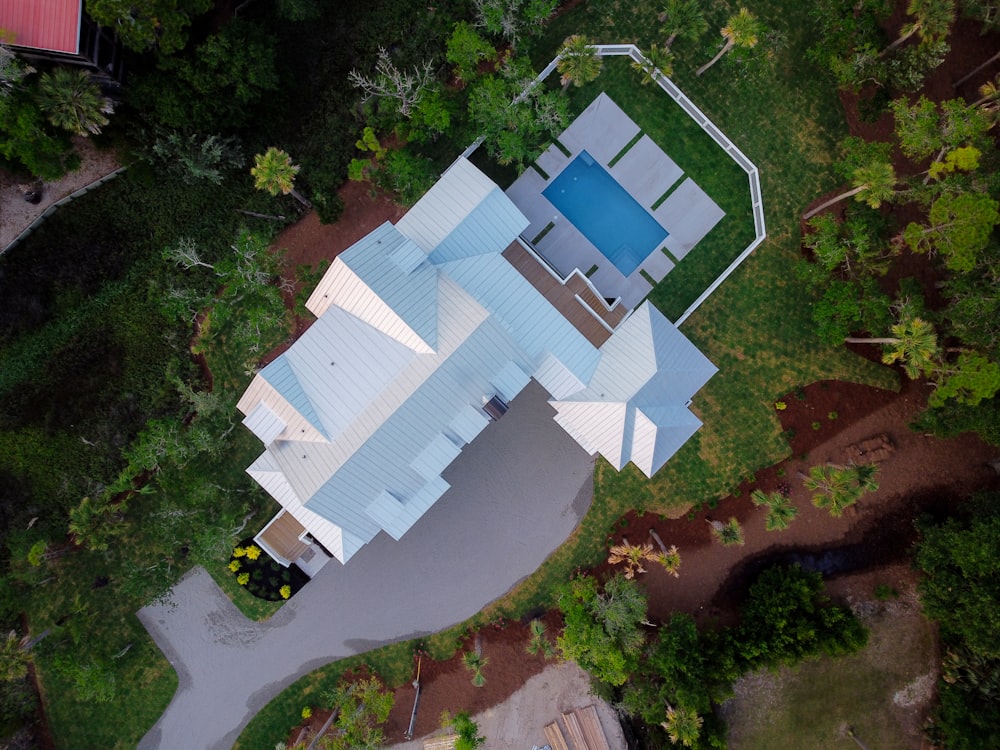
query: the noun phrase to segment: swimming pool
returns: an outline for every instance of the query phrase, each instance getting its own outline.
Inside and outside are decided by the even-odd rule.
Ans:
[[[631,275],[650,254],[658,248],[668,233],[612,176],[585,151],[581,151],[577,157],[562,171],[542,193],[625,277]]]

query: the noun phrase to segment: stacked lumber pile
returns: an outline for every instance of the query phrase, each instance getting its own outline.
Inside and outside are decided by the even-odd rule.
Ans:
[[[844,463],[867,464],[877,464],[887,459],[894,452],[895,448],[888,434],[881,434],[847,446],[844,450],[845,459]]]
[[[607,741],[594,704],[586,707],[562,714],[561,721],[552,722],[544,728],[546,739],[552,750],[611,750]]]

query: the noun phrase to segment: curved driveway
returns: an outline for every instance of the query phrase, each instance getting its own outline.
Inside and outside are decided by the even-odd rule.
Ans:
[[[324,664],[392,642],[435,632],[471,616],[536,569],[568,536],[586,512],[592,498],[593,460],[553,420],[545,391],[532,380],[501,420],[490,425],[443,474],[452,487],[398,543],[383,533],[355,555],[346,567],[334,561],[266,623],[255,623],[241,615],[203,569],[194,569],[174,588],[170,603],[142,608],[138,616],[179,673],[180,685],[169,707],[139,745],[141,750],[229,749],[247,722],[275,695],[299,677]]]

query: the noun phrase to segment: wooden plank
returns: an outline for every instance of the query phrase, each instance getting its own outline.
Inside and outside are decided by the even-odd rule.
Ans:
[[[444,736],[428,739],[423,742],[423,746],[424,750],[453,750],[457,740],[457,735],[452,734]]]
[[[547,742],[553,750],[569,750],[566,740],[557,722],[554,722],[544,727],[544,731]]]
[[[567,732],[574,747],[578,750],[592,750],[588,744],[576,715],[572,713],[563,713],[562,718],[567,728]]]
[[[596,706],[592,704],[575,712],[587,741],[590,750],[610,750],[606,735],[600,722],[599,716],[596,710]]]

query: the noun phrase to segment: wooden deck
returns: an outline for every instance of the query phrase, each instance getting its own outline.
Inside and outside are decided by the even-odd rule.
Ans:
[[[299,537],[306,529],[289,513],[282,511],[279,515],[265,530],[260,536],[261,540],[276,553],[292,563],[309,549],[309,544],[300,540]]]
[[[503,256],[572,324],[595,346],[599,347],[611,336],[611,332],[596,319],[595,315],[599,317],[613,329],[623,320],[628,311],[621,305],[610,311],[587,284],[577,276],[572,276],[564,284],[518,243],[514,242],[503,252]]]

